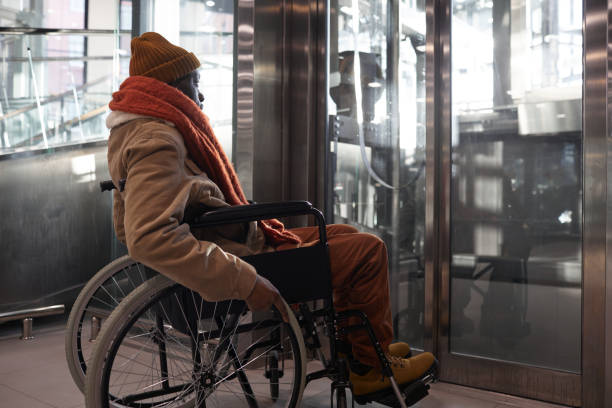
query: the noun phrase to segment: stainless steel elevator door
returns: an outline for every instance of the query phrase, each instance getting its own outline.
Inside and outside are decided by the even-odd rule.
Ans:
[[[452,3],[450,21],[451,129],[448,140],[450,182],[449,269],[443,277],[447,284],[442,303],[448,306],[448,320],[442,322],[440,344],[444,378],[452,381],[569,404],[577,404],[580,400],[582,285],[582,150],[583,140],[582,111],[583,67],[582,0],[456,0]]]
[[[453,120],[451,210],[451,315],[450,348],[452,352],[575,372],[580,372],[581,312],[582,178],[582,2],[553,0],[512,2],[497,0],[493,2],[456,1],[453,8],[452,30]]]

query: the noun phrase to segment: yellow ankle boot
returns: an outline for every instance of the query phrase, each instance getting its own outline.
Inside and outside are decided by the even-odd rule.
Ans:
[[[397,357],[406,358],[412,357],[411,356],[411,349],[409,345],[407,343],[403,342],[397,342],[389,345],[388,350],[389,355]]]
[[[410,383],[422,377],[429,371],[434,369],[435,365],[435,359],[433,355],[427,351],[416,356],[408,358],[402,358],[390,355],[387,356],[391,366],[395,379],[400,386]],[[350,375],[350,379],[353,389],[353,393],[357,396],[362,396],[379,392],[386,389],[390,389],[391,385],[388,377],[384,377],[379,369],[370,368],[368,371],[356,373],[351,366]]]

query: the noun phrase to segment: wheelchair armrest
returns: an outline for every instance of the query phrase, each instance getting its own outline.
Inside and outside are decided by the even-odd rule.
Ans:
[[[281,217],[311,214],[315,216],[319,229],[319,234],[321,243],[326,244],[326,236],[325,221],[321,212],[317,209],[308,201],[288,201],[286,202],[276,202],[255,204],[235,206],[223,208],[208,212],[195,218],[194,221],[189,223],[191,228],[202,228],[219,225],[247,222]]]

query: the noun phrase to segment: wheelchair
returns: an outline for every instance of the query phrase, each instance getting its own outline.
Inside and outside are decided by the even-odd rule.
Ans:
[[[351,388],[346,358],[340,351],[340,339],[351,331],[366,330],[392,388],[367,396],[354,396],[354,401],[363,404],[374,401],[393,407],[408,407],[427,395],[429,383],[436,380],[436,364],[421,377],[400,388],[394,379],[390,366],[366,316],[358,311],[336,312],[333,307],[325,223],[323,215],[308,202],[296,201],[230,207],[205,213],[190,224],[193,229],[295,215],[313,215],[319,227],[319,241],[315,246],[243,257],[276,286],[287,303],[289,321],[284,323],[278,310],[267,312],[250,312],[243,301],[233,300],[211,302],[161,275],[142,274],[143,282],[134,289],[112,310],[95,341],[91,358],[86,365],[85,391],[87,408],[108,407],[299,407],[304,387],[311,381],[325,377],[331,379],[331,406],[347,408],[347,389]],[[316,370],[306,373],[311,355],[320,361]]]

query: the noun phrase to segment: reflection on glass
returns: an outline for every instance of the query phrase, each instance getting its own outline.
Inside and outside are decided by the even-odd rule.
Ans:
[[[329,193],[332,197],[329,203],[333,210],[333,222],[351,224],[364,231],[376,234],[386,242],[389,252],[393,320],[395,336],[417,348],[423,348],[424,268],[423,264],[425,179],[424,169],[425,151],[425,24],[424,1],[404,0],[394,4],[399,10],[399,23],[394,23],[388,12],[389,2],[384,0],[366,2],[353,0],[333,0],[331,4],[333,18],[330,27],[329,113],[331,118],[330,153],[333,174]],[[399,30],[400,42],[389,47],[390,41]]]
[[[451,214],[451,245],[452,251],[450,344],[451,352],[576,372],[580,371],[581,312],[582,175],[582,0],[505,1],[457,0],[453,4],[452,31],[452,92],[453,104]]]

